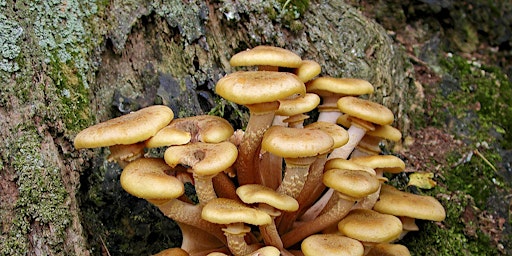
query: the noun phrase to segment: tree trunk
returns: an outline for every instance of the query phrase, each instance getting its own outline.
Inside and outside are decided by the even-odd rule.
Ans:
[[[319,62],[323,68],[322,75],[368,79],[377,90],[370,98],[391,108],[395,114],[395,125],[406,133],[408,129],[408,115],[415,112],[416,90],[409,72],[410,66],[380,26],[364,17],[357,11],[341,1],[292,1],[283,8],[285,1],[228,1],[134,0],[88,1],[66,0],[0,0],[0,80],[0,135],[2,140],[0,166],[0,255],[144,255],[181,244],[174,223],[161,215],[157,209],[125,193],[119,185],[119,166],[105,162],[107,149],[75,150],[72,143],[77,132],[88,126],[148,105],[163,104],[170,106],[178,117],[207,113],[213,108],[239,128],[246,122],[237,107],[218,98],[213,92],[215,82],[225,74],[233,71],[227,60],[236,52],[262,44],[274,45],[292,50],[301,56]]]

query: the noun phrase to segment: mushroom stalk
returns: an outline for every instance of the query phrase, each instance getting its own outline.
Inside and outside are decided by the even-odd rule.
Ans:
[[[264,133],[270,126],[274,118],[275,112],[278,108],[280,102],[276,102],[248,105],[250,116],[244,135],[238,149],[238,158],[236,162],[237,178],[240,185],[249,184],[253,184],[257,182],[259,159],[259,146],[261,143]]]
[[[286,167],[284,177],[282,183],[278,188],[276,192],[288,195],[294,198],[297,198],[302,190],[306,181],[309,172],[309,168],[312,163],[317,159],[316,155],[315,157],[289,158],[285,158]]]
[[[349,135],[349,142],[341,147],[334,149],[331,153],[328,158],[330,159],[335,158],[340,158],[347,159],[350,155],[351,153],[364,136],[366,132],[366,129],[365,129],[360,126],[353,124],[352,124],[347,131]]]
[[[339,193],[335,193],[337,201],[335,205],[323,214],[312,220],[307,222],[302,223],[301,225],[293,229],[289,232],[283,235],[281,238],[283,242],[283,245],[286,249],[292,246],[308,236],[315,233],[319,232],[324,229],[336,223],[342,219],[350,210],[354,204],[354,200],[348,200],[340,196]]]

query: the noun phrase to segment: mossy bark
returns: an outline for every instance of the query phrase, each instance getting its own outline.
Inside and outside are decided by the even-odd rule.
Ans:
[[[119,167],[105,162],[105,149],[76,151],[71,144],[75,134],[90,124],[105,120],[132,110],[157,103],[169,105],[178,117],[207,112],[223,102],[213,94],[214,83],[225,74],[233,71],[228,62],[230,55],[262,43],[287,48],[307,59],[317,60],[323,67],[322,75],[363,78],[373,83],[377,91],[371,98],[390,107],[396,115],[396,125],[406,133],[408,129],[408,115],[417,111],[412,103],[417,100],[409,66],[400,49],[393,45],[384,29],[341,1],[292,1],[285,9],[280,1],[156,1],[142,0],[122,1],[0,0],[0,55],[0,136],[1,166],[0,179],[0,255],[97,255],[107,251],[113,254],[138,255],[151,253],[181,243],[171,234],[162,235],[172,224],[147,204],[124,193],[118,183]],[[244,123],[233,105],[226,104],[224,115],[238,127]]]

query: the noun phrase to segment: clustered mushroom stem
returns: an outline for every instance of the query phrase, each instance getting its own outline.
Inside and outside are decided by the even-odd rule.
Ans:
[[[182,201],[177,199],[173,199],[165,203],[156,205],[163,214],[177,222],[184,223],[191,226],[198,228],[207,232],[211,234],[221,241],[225,244],[227,244],[227,241],[219,225],[209,222],[201,218],[201,213],[202,207],[198,205],[193,205]]]
[[[252,107],[248,106],[250,111],[250,117],[246,129],[239,147],[238,157],[236,163],[237,178],[240,185],[258,183],[258,177],[260,146],[264,132],[269,128],[272,123],[275,114],[275,110],[270,110],[263,112],[257,112],[252,109]],[[278,108],[279,103],[275,101],[275,109]]]
[[[211,175],[205,176],[194,173],[193,174],[195,184],[196,194],[198,198],[199,204],[203,205],[205,204],[212,199],[217,198],[217,197],[212,180],[213,177]]]
[[[304,186],[308,176],[309,172],[309,168],[316,158],[317,157],[305,157],[302,159],[295,159],[285,158],[286,167],[284,176],[281,184],[276,191],[279,193],[285,194],[294,198],[298,197]]]
[[[349,142],[341,147],[334,149],[331,153],[328,158],[331,159],[336,158],[340,158],[347,159],[350,155],[354,149],[363,137],[365,135],[366,131],[365,129],[357,125],[352,124],[347,131],[349,135]]]
[[[354,204],[354,201],[348,200],[343,198],[336,193],[336,196],[339,197],[335,205],[330,209],[323,214],[314,219],[310,221],[299,224],[299,226],[293,229],[287,233],[281,236],[284,248],[288,248],[299,242],[308,236],[315,233],[319,232],[341,220],[350,210]]]
[[[321,109],[317,121],[320,121],[332,123],[336,123],[336,122],[338,118],[342,114],[339,110],[336,105],[337,103],[338,97],[322,97],[323,101],[321,106],[318,107]]]

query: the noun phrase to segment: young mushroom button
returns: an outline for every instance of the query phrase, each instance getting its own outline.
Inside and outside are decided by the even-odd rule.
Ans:
[[[229,74],[218,81],[216,87],[216,93],[228,100],[249,107],[250,115],[247,127],[239,146],[239,156],[236,165],[238,180],[241,185],[256,183],[258,175],[258,163],[254,160],[259,158],[259,146],[264,133],[272,123],[275,113],[279,106],[279,100],[291,97],[303,96],[305,93],[305,86],[294,74],[283,72],[257,71],[248,71]]]

